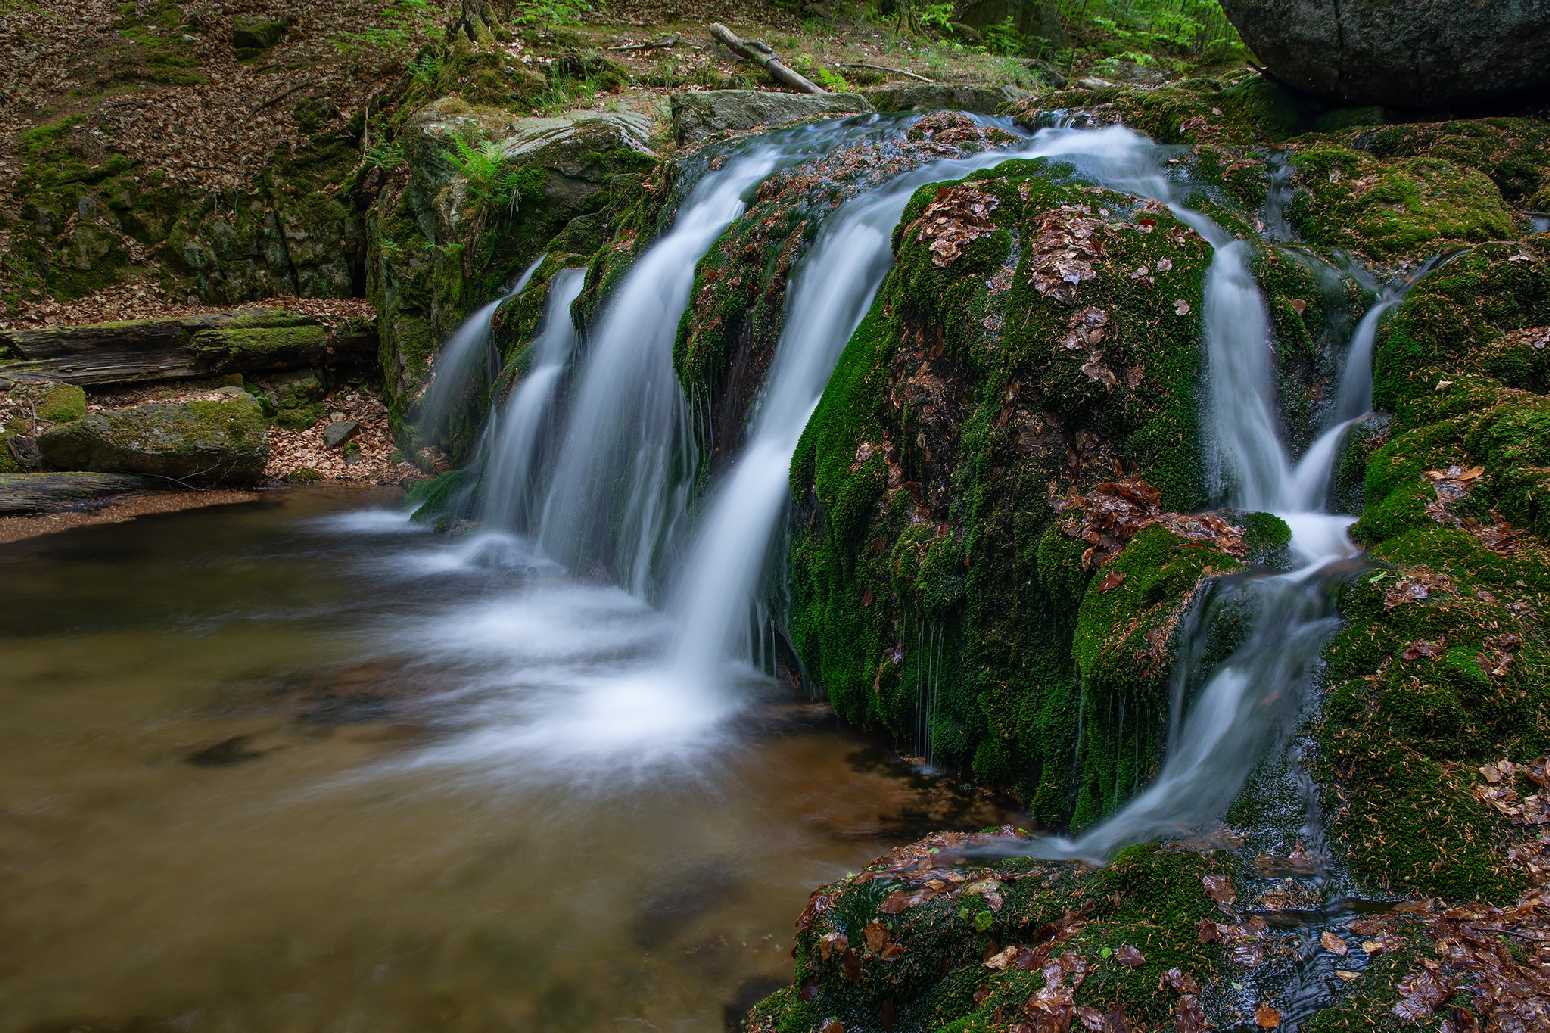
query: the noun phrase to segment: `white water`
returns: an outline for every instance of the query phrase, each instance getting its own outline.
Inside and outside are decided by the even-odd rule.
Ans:
[[[758,146],[727,160],[721,169],[706,176],[685,200],[673,227],[638,259],[604,307],[588,336],[586,358],[576,384],[537,535],[546,553],[579,574],[605,564],[618,581],[642,597],[648,592],[654,559],[686,501],[687,481],[674,475],[687,442],[685,405],[672,365],[672,348],[680,316],[688,301],[697,262],[744,207],[743,195],[773,170],[782,154],[775,146]]]
[[[442,347],[435,360],[432,376],[418,404],[415,425],[423,437],[434,440],[444,433],[451,415],[463,403],[480,375],[487,383],[498,370],[490,345],[490,331],[494,315],[502,303],[521,292],[535,275],[545,256],[541,255],[525,269],[512,286],[499,297],[478,309],[463,322]]]
[[[1183,719],[1175,712],[1169,754],[1153,784],[1092,830],[1076,838],[1049,838],[1016,849],[1043,857],[1075,857],[1100,863],[1126,844],[1199,832],[1219,820],[1261,759],[1288,731],[1336,619],[1328,580],[1334,567],[1358,554],[1346,533],[1353,518],[1324,511],[1330,477],[1343,433],[1370,406],[1372,346],[1379,320],[1394,299],[1381,299],[1364,317],[1353,336],[1331,424],[1298,463],[1291,460],[1281,441],[1272,376],[1269,323],[1263,298],[1248,268],[1248,245],[1230,238],[1201,215],[1174,208],[1216,248],[1206,285],[1208,470],[1238,509],[1274,512],[1289,524],[1294,570],[1261,579],[1251,587],[1257,617],[1247,641],[1213,673]]]
[[[585,281],[585,269],[571,267],[556,274],[550,284],[542,326],[536,339],[529,345],[532,365],[510,394],[498,414],[494,435],[494,444],[484,465],[485,473],[482,485],[481,520],[488,528],[511,529],[525,525],[533,502],[532,491],[540,463],[544,424],[551,418],[560,381],[575,349],[578,336],[569,310],[579,295]]]

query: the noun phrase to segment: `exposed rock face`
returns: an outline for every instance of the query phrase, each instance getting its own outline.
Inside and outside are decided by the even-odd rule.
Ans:
[[[456,98],[445,98],[420,111],[402,131],[408,175],[388,187],[369,217],[368,295],[379,311],[381,369],[395,421],[401,421],[423,385],[438,345],[471,310],[489,301],[543,251],[588,254],[607,236],[609,218],[638,196],[641,177],[656,161],[646,144],[647,121],[629,114],[580,112],[549,118],[515,118],[500,109],[472,106]],[[482,179],[472,178],[477,170],[456,160],[461,146],[500,156],[495,171]]]
[[[1380,104],[1413,108],[1476,103],[1527,95],[1550,87],[1550,0],[1505,0],[1466,3],[1444,0],[1223,0],[1223,6],[1247,43],[1279,79],[1296,88],[1347,104]]]
[[[1009,104],[1026,95],[1010,86],[994,86],[977,83],[941,83],[905,82],[888,84],[861,91],[861,95],[879,112],[892,112],[918,110],[954,110],[996,115]]]
[[[676,140],[682,145],[694,145],[723,134],[750,130],[761,127],[770,128],[814,117],[834,116],[868,111],[872,108],[864,97],[852,94],[793,94],[752,90],[724,90],[674,94],[672,101],[672,119]]]
[[[53,469],[149,475],[192,485],[242,485],[255,483],[262,475],[267,454],[267,438],[264,418],[259,404],[240,389],[231,388],[228,397],[217,400],[142,405],[115,411],[96,413],[45,432],[37,440],[46,465]]]

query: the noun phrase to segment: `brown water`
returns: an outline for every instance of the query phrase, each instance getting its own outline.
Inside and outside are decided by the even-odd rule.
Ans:
[[[637,711],[572,696],[564,678],[610,670],[641,646],[629,635],[575,641],[560,668],[546,660],[565,636],[520,616],[524,602],[576,629],[597,618],[593,588],[582,619],[545,601],[569,583],[530,571],[437,568],[455,545],[386,526],[319,519],[370,504],[361,494],[315,490],[279,494],[253,504],[162,516],[0,546],[0,886],[0,1030],[436,1031],[724,1030],[754,998],[789,978],[792,923],[813,888],[930,829],[979,827],[1009,818],[994,804],[924,776],[765,683],[733,687],[748,703],[726,720],[656,727],[657,704]],[[632,612],[623,623],[650,631],[650,616]]]

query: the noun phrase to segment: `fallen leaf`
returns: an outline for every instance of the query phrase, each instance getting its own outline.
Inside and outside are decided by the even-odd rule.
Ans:
[[[1327,930],[1320,934],[1320,943],[1324,949],[1334,954],[1342,956],[1347,955],[1349,948],[1340,936]]]
[[[1190,314],[1191,308],[1189,302],[1184,299],[1176,299],[1174,303],[1174,309],[1177,315],[1184,316]]]
[[[1257,1007],[1255,1013],[1256,1024],[1262,1029],[1275,1029],[1281,1027],[1282,1017],[1278,1010],[1266,1002],[1261,1002]]]
[[[1145,963],[1145,957],[1139,949],[1128,943],[1120,946],[1115,953],[1115,959],[1122,965],[1128,968],[1137,968]]]

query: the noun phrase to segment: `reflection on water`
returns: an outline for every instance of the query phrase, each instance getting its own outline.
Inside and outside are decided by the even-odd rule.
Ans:
[[[569,582],[514,542],[443,542],[410,527],[388,510],[362,511],[362,495],[313,489],[246,505],[91,528],[1,547],[0,800],[0,1030],[425,1031],[720,1030],[756,996],[789,978],[791,925],[812,888],[931,828],[983,826],[1010,818],[985,800],[956,793],[838,728],[826,713],[753,680],[718,699],[686,698],[642,672],[667,633],[659,616],[614,589]]]

